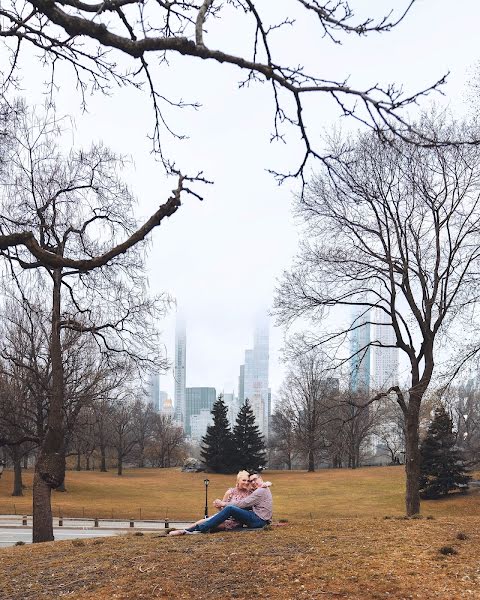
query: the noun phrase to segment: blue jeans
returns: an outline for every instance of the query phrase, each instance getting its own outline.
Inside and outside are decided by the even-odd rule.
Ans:
[[[264,520],[259,517],[251,510],[247,510],[239,508],[233,505],[228,505],[215,515],[208,519],[203,523],[187,529],[187,531],[198,531],[205,533],[216,527],[231,517],[251,528],[261,528],[268,524],[268,521]]]

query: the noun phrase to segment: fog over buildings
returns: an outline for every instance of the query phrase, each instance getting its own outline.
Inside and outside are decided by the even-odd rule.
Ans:
[[[151,376],[148,391],[148,399],[157,412],[171,416],[182,427],[189,441],[199,444],[208,427],[212,422],[211,410],[216,399],[222,394],[227,410],[227,415],[232,429],[235,424],[237,414],[247,398],[250,401],[257,425],[264,436],[268,438],[268,429],[272,407],[269,383],[269,321],[266,315],[257,316],[252,324],[251,336],[253,340],[253,347],[244,351],[244,364],[237,366],[240,373],[237,386],[229,390],[212,387],[206,377],[200,386],[188,387],[190,359],[187,340],[191,339],[188,333],[188,323],[183,314],[177,315],[175,333],[174,365],[172,371],[163,376],[156,374]],[[167,392],[161,389],[160,381],[168,385],[169,378],[173,379],[174,398],[173,403]]]
[[[181,140],[165,134],[163,141],[165,151],[188,174],[201,172],[215,184],[198,189],[205,200],[187,197],[178,212],[151,234],[147,262],[151,294],[167,293],[181,305],[186,317],[188,332],[188,375],[183,387],[213,387],[218,391],[246,395],[239,387],[239,365],[247,365],[245,350],[254,348],[252,322],[259,306],[272,307],[276,282],[284,269],[289,267],[298,247],[298,230],[292,216],[292,198],[299,188],[299,183],[289,179],[281,187],[268,170],[294,172],[304,152],[297,132],[286,137],[286,143],[271,143],[275,107],[266,85],[238,87],[239,72],[232,68],[219,68],[208,61],[192,62],[188,77],[175,68],[184,57],[172,57],[171,66],[162,71],[164,89],[169,97],[200,103],[199,110],[168,108],[168,121],[185,138]],[[449,72],[444,97],[432,93],[424,104],[447,101],[452,109],[465,115],[479,95],[467,86],[477,75],[479,2],[466,0],[456,12],[446,0],[438,0],[433,11],[431,2],[416,2],[407,19],[386,35],[350,36],[331,48],[325,76],[348,81],[353,87],[393,83],[411,93],[425,88]],[[176,184],[151,154],[152,110],[148,94],[121,86],[108,96],[97,93],[88,97],[87,111],[65,65],[57,65],[62,83],[54,97],[59,116],[69,115],[77,128],[65,136],[65,149],[87,147],[101,142],[129,159],[124,178],[138,199],[137,218],[146,219],[168,198]],[[304,106],[312,136],[329,134],[335,129],[355,130],[360,124],[340,116],[336,107],[325,99]],[[20,56],[23,79],[18,92],[30,103],[41,107],[49,74],[29,58],[30,49]],[[274,399],[285,373],[279,357],[284,333],[272,323],[269,332],[269,356],[268,381]],[[312,24],[305,20],[306,35],[284,50],[308,61],[306,70],[315,71],[324,48],[322,39],[310,36]],[[175,310],[171,310],[158,324],[167,357],[175,366]],[[161,376],[160,389],[174,405],[175,387],[172,371]],[[287,1],[272,2],[272,11],[289,10]],[[385,4],[378,1],[371,3],[378,15],[384,12]],[[237,47],[243,40],[231,39],[226,46]],[[215,24],[215,36],[222,36],[221,22]],[[373,349],[369,361],[375,362]]]

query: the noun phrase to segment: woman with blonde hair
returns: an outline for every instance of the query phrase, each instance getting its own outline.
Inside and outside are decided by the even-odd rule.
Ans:
[[[235,487],[227,489],[222,500],[224,502],[234,502],[244,498],[251,494],[253,490],[251,488],[249,479],[250,475],[248,471],[242,470],[238,472]],[[230,530],[242,527],[242,524],[232,518],[233,519],[227,519],[219,528],[226,530]]]
[[[226,490],[222,502],[235,502],[245,498],[251,494],[255,489],[250,482],[250,475],[248,471],[242,470],[238,472],[236,480],[236,486]],[[216,530],[226,530],[228,531],[240,528],[244,525],[232,518],[229,518],[218,526]],[[181,535],[187,533],[185,529],[177,529],[179,530],[170,531],[168,535]],[[206,519],[202,519],[194,523],[192,527],[200,524],[206,521]],[[261,486],[266,487],[271,486],[271,482],[264,482]]]

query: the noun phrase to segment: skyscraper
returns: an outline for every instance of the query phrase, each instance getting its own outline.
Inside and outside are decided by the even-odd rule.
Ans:
[[[175,402],[175,420],[185,428],[186,408],[186,328],[184,319],[177,315],[175,338],[175,365],[174,370],[175,392],[174,396]]]
[[[160,378],[159,374],[155,373],[150,375],[147,385],[147,399],[148,403],[152,405],[155,411],[157,412],[159,411],[160,403],[159,392],[160,394]]]
[[[254,332],[254,339],[253,350],[245,350],[245,361],[243,375],[243,400],[249,399],[257,424],[261,433],[268,438],[269,408],[269,326],[267,318],[265,317],[257,320]],[[239,399],[242,400],[240,388],[239,393]]]
[[[197,429],[202,426],[198,424],[198,417],[204,411],[210,413],[216,400],[216,392],[215,388],[209,387],[189,387],[185,389],[185,413],[184,430],[187,436],[192,436],[192,423],[195,421]],[[201,430],[196,436],[201,438],[206,433],[206,427],[202,434]]]
[[[239,385],[239,389],[238,398],[240,406],[243,405],[245,398],[244,392],[245,374],[245,366],[244,364],[240,366]]]
[[[373,309],[373,343],[377,342],[382,345],[372,347],[372,389],[377,390],[387,389],[394,385],[398,385],[398,374],[399,352],[396,346],[396,338],[394,330],[391,324],[391,318],[380,308]]]
[[[223,393],[223,399],[225,404],[227,408],[227,417],[229,421],[232,430],[235,425],[237,416],[241,405],[239,402],[239,398],[235,397],[234,393]]]
[[[359,393],[368,394],[370,390],[371,370],[370,323],[370,311],[363,307],[356,307],[353,313],[352,331],[350,341],[350,388],[352,392]]]

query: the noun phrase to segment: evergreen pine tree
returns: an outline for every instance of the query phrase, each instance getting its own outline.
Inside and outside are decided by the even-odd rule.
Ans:
[[[227,408],[223,400],[223,396],[221,394],[212,407],[213,424],[207,427],[206,435],[202,439],[201,457],[208,470],[218,473],[231,473],[235,471],[235,446],[233,437],[227,417]]]
[[[255,423],[255,418],[248,399],[246,399],[237,416],[233,434],[236,448],[236,466],[240,469],[244,469],[250,471],[261,469],[266,463],[265,445],[263,437]]]
[[[427,434],[420,447],[421,459],[420,492],[422,498],[433,499],[447,495],[450,490],[460,489],[466,491],[471,477],[466,474],[466,465],[461,451],[456,446],[456,437],[453,431],[453,422],[442,405],[436,409],[434,418],[428,429]]]

